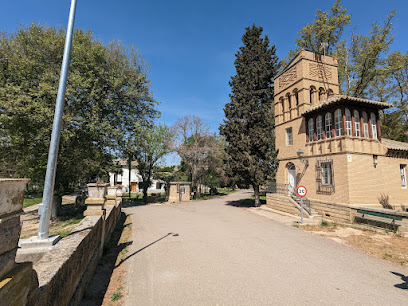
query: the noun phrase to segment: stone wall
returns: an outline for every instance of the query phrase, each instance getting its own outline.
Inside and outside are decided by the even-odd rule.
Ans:
[[[0,305],[26,305],[30,291],[37,287],[37,280],[35,272],[32,268],[32,263],[16,263],[15,259],[21,230],[21,225],[20,216],[22,211],[24,196],[24,191],[29,179],[10,179],[0,178]]]
[[[92,276],[97,266],[98,261],[101,257],[104,243],[110,235],[119,220],[121,211],[121,202],[116,205],[107,207],[106,212],[106,216],[86,216],[70,234],[55,245],[52,250],[42,257],[33,267],[37,273],[39,286],[32,291],[27,305],[75,305],[79,303],[84,291]]]

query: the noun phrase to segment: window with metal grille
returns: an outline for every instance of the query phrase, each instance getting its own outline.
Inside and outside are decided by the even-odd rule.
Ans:
[[[334,175],[333,160],[328,158],[323,158],[325,159],[318,159],[316,162],[316,179],[317,191],[315,191],[319,194],[331,194],[335,192]]]

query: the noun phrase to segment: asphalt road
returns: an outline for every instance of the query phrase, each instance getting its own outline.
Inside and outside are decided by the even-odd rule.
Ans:
[[[283,224],[241,208],[232,206],[231,202],[252,195],[247,191],[241,191],[228,196],[211,200],[178,204],[152,205],[125,208],[125,212],[131,214],[133,225],[133,241],[124,263],[127,271],[126,284],[128,293],[124,305],[306,305],[408,305],[408,270],[393,264],[361,253],[351,248]]]

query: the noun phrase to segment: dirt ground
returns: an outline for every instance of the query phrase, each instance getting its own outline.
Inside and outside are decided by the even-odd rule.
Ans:
[[[83,298],[80,304],[81,306],[100,305],[123,305],[124,297],[127,293],[124,284],[124,280],[126,273],[124,266],[122,263],[128,252],[128,246],[133,242],[131,241],[132,227],[130,217],[122,213],[122,217],[110,240],[104,249],[104,254],[100,261],[93,277],[85,291]]]
[[[408,238],[400,234],[379,229],[371,228],[362,225],[327,223],[323,225],[307,225],[299,227],[300,229],[312,232],[315,234],[329,238],[339,243],[344,244],[357,249],[365,253],[393,262],[402,266],[408,267]]]
[[[24,209],[24,213],[21,217],[22,223],[21,238],[23,239],[31,237],[37,235],[39,227],[40,216],[38,214],[38,209],[39,205],[37,204]],[[74,220],[51,220],[50,227],[50,235],[60,234],[61,236],[65,236],[70,233],[75,226],[82,220],[77,218]],[[63,209],[67,210],[75,204],[75,200],[76,196],[63,196],[63,202],[62,200]]]

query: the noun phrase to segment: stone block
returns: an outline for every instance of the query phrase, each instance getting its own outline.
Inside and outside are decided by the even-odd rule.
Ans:
[[[90,197],[86,199],[85,202],[86,205],[101,205],[105,204],[106,200],[105,198],[92,198]]]
[[[0,255],[0,278],[2,277],[15,267],[15,260],[17,249],[17,247],[15,247],[15,248],[11,250]],[[0,300],[1,302],[1,298]]]
[[[107,196],[112,195],[116,195],[117,189],[117,187],[108,187],[107,190]]]
[[[88,209],[84,211],[83,215],[86,216],[102,216],[106,214],[105,209]]]
[[[12,215],[11,217],[7,218],[0,219],[0,254],[5,253],[17,247],[21,231],[21,227],[20,216]]]
[[[32,268],[32,263],[22,263],[16,265],[14,269],[9,272],[6,276],[0,278],[0,305],[27,305],[27,297],[30,291],[34,277],[33,276],[34,272]]]
[[[30,179],[10,179],[0,178],[0,217],[5,215],[9,215],[21,211],[23,206],[24,197],[24,193],[25,187],[29,180]]]
[[[87,184],[88,192],[88,197],[91,198],[102,198],[106,196],[107,192],[107,186],[108,188],[109,184],[102,184],[90,183],[92,184]]]
[[[108,206],[115,206],[116,204],[116,200],[107,200],[105,205]]]

